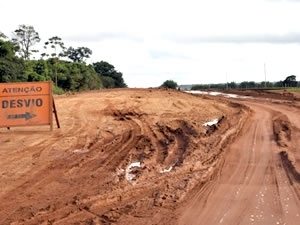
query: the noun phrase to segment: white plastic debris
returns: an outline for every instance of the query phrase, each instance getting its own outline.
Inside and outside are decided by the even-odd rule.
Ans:
[[[214,119],[214,120],[204,123],[203,126],[211,126],[218,123],[218,119]]]
[[[139,162],[134,162],[130,164],[126,169],[126,171],[125,176],[128,181],[130,181],[134,179],[135,175],[131,173],[132,169],[132,168],[136,167],[140,167],[141,165],[141,163]]]
[[[169,169],[165,169],[160,171],[160,173],[166,173],[170,172],[173,168],[173,166],[170,166]]]

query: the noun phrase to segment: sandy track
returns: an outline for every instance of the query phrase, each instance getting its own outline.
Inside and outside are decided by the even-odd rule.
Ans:
[[[299,122],[296,122],[299,114],[299,110],[286,105],[282,103],[277,104],[273,104],[268,100],[259,100],[253,101],[249,100],[242,103],[246,105],[253,111],[252,116],[247,121],[240,136],[236,140],[228,149],[228,153],[225,157],[223,166],[217,176],[195,195],[193,200],[184,206],[182,216],[179,220],[179,224],[297,224],[300,218],[300,194],[299,174],[295,167],[299,162],[299,150],[297,149],[299,145]],[[295,159],[291,162],[291,158]]]
[[[299,215],[299,161],[300,123],[296,121],[299,110],[295,102],[273,102],[269,100],[251,100],[235,101],[219,98],[193,95],[177,91],[144,89],[122,89],[83,93],[77,95],[56,97],[56,103],[62,128],[51,132],[45,127],[2,129],[0,135],[0,224],[204,224],[295,224],[295,220]],[[216,118],[220,119],[218,125],[204,128],[203,123]]]

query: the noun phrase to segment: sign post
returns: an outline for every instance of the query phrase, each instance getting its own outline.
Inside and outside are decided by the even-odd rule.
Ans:
[[[53,127],[52,117],[53,109],[54,102],[52,94],[52,82],[28,82],[24,83],[0,83],[0,127],[28,126],[43,125],[50,125],[51,131]]]

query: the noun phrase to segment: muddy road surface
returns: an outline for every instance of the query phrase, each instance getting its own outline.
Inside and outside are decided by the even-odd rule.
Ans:
[[[66,96],[55,96],[55,100],[61,127],[50,132],[48,127],[32,127],[0,129],[0,224],[159,224],[297,224],[300,219],[300,109],[298,100],[294,95],[253,94],[253,98],[230,98],[191,94],[178,91],[154,89],[121,89],[90,92]]]
[[[182,215],[179,220],[179,224],[298,224],[300,217],[300,179],[299,173],[300,169],[299,130],[300,125],[299,120],[299,110],[286,103],[279,101],[261,100],[246,100],[242,103],[247,105],[252,111],[240,134],[233,143],[229,146],[225,155],[223,163],[211,181],[207,183],[199,191],[195,191],[193,198],[181,209]]]

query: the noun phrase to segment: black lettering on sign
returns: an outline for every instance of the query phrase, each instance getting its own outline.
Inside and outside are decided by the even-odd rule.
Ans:
[[[36,87],[36,90],[37,92],[41,92],[42,91],[42,87]]]
[[[43,105],[43,99],[39,98],[37,99],[25,99],[9,100],[2,100],[2,101],[1,105],[2,109],[11,108],[18,108],[27,107],[25,108],[32,107],[42,107]]]
[[[30,105],[30,99],[26,100],[25,98],[24,103],[25,107],[29,107]]]
[[[23,106],[23,101],[19,99],[17,101],[17,108],[22,108]]]
[[[43,103],[42,99],[36,99],[36,103],[35,103],[37,107],[41,107],[43,104]]]
[[[16,100],[10,100],[10,108],[16,108]]]
[[[3,100],[2,103],[2,107],[3,109],[8,108],[9,102],[7,100]]]
[[[30,87],[25,87],[19,88],[21,87],[9,88],[4,88],[2,91],[2,93],[25,93],[40,92],[42,91],[42,87],[38,86],[39,87],[32,86]]]

